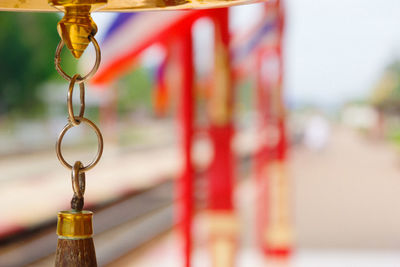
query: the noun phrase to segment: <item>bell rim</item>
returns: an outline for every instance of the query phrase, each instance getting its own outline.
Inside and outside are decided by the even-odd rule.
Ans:
[[[125,13],[143,11],[163,11],[200,9],[219,8],[262,2],[266,2],[262,0],[199,0],[184,0],[182,1],[178,0],[174,3],[164,3],[171,1],[162,0],[166,2],[155,4],[153,0],[148,0],[140,1],[140,5],[134,5],[139,1],[125,1],[124,5],[121,5],[121,0],[111,0],[104,6],[92,12],[118,12]],[[47,1],[36,0],[32,1],[26,1],[23,5],[19,0],[0,1],[0,11],[35,12],[60,12],[62,11],[48,4]]]

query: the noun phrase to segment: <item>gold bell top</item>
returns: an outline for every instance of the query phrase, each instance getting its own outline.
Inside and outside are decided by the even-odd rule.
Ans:
[[[72,211],[60,211],[58,214],[57,235],[61,238],[66,239],[82,239],[91,238],[93,234],[93,228],[92,223],[93,213],[89,211],[82,211],[78,212]]]
[[[131,11],[150,10],[157,10],[166,9],[171,10],[182,9],[205,8],[222,7],[235,5],[254,2],[260,2],[256,0],[109,0],[105,2],[107,3],[98,9],[100,11],[127,12]],[[56,12],[59,11],[50,5],[49,5],[47,0],[0,0],[0,10],[27,11],[51,11]],[[72,0],[73,3],[78,4],[83,1],[79,0]],[[94,3],[99,1],[92,0],[93,4]]]
[[[4,10],[13,11],[52,11],[54,12],[61,11],[65,13],[64,17],[58,24],[58,31],[61,38],[75,58],[79,59],[89,44],[89,36],[94,36],[97,31],[97,27],[90,15],[93,11],[109,11],[124,12],[146,10],[157,10],[166,9],[170,10],[183,9],[208,8],[230,6],[244,3],[257,2],[261,0],[0,0],[0,11]]]

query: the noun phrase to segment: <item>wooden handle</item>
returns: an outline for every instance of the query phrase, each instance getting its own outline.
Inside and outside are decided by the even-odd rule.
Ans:
[[[58,239],[55,264],[56,267],[97,267],[96,257],[94,245],[92,237],[93,232],[92,223],[92,219],[93,213],[89,211],[62,211],[58,213],[58,220],[57,229]]]
[[[63,239],[59,238],[57,245],[55,265],[57,267],[96,267],[97,265],[94,244],[92,238],[80,239],[75,240],[67,239]]]

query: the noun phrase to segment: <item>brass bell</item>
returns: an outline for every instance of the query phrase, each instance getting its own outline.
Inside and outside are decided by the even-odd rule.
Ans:
[[[100,8],[96,11],[130,12],[128,11],[156,10],[167,9],[169,10],[203,8],[223,7],[254,2],[260,2],[255,0],[109,0],[102,6],[96,6],[99,1],[97,0],[61,0],[57,2],[61,2],[63,7],[69,4],[80,4],[83,2],[90,2],[95,5],[94,9]],[[0,10],[21,11],[51,11],[55,12],[58,10],[48,4],[47,0],[29,0],[25,1],[17,0],[0,0]]]
[[[86,48],[90,42],[89,37],[94,36],[97,32],[97,27],[90,14],[95,9],[104,6],[107,2],[107,0],[83,0],[77,1],[53,0],[49,0],[49,5],[53,6],[65,12],[64,16],[57,26],[58,33],[75,58],[80,58]]]
[[[90,13],[96,11],[106,11],[123,12],[147,10],[157,10],[166,9],[170,10],[203,8],[222,7],[252,2],[257,2],[257,0],[47,0],[16,0],[0,0],[0,11],[40,11],[53,12],[62,11],[66,14],[58,24],[58,31],[61,38],[76,59],[80,57],[90,42],[89,37],[94,35],[97,31],[97,27],[91,18]]]

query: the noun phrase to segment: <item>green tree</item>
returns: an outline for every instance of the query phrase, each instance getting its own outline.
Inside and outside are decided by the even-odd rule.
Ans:
[[[149,71],[140,67],[135,69],[127,75],[122,78],[118,83],[118,108],[120,115],[125,114],[133,111],[138,108],[143,108],[151,111],[152,105],[153,82],[152,77]]]
[[[29,116],[38,114],[42,109],[41,99],[38,95],[38,87],[49,79],[57,77],[57,73],[54,67],[54,51],[59,41],[59,37],[56,28],[57,22],[61,19],[57,14],[41,13],[23,13],[1,12],[0,17],[0,116],[7,113],[20,114],[24,116]],[[71,57],[67,57],[67,64],[71,70]]]
[[[371,96],[370,101],[375,107],[384,112],[389,113],[400,113],[400,61],[396,60],[386,67],[385,71],[374,88]]]

